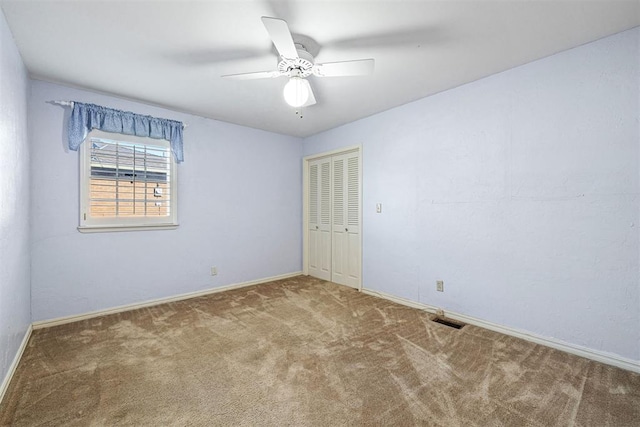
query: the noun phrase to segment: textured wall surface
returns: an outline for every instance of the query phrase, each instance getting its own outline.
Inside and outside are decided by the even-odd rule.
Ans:
[[[29,233],[29,157],[27,115],[27,106],[29,83],[26,71],[5,20],[4,16],[0,10],[0,384],[5,377],[31,321],[30,314],[30,276]]]
[[[301,139],[261,131],[167,110],[108,96],[33,80],[29,110],[32,135],[32,170],[34,184],[32,191],[32,304],[34,321],[66,316],[288,273],[301,270]],[[140,231],[82,234],[77,231],[79,214],[78,153],[66,149],[66,124],[70,109],[48,103],[52,100],[77,100],[182,121],[189,125],[184,134],[186,160],[178,166],[178,212],[180,227],[176,230]],[[218,276],[210,276],[211,266],[218,267]]]
[[[305,156],[348,145],[363,144],[363,283],[366,287],[562,341],[638,361],[640,357],[639,234],[639,49],[640,29],[635,29],[474,82],[303,140]],[[436,292],[435,280],[444,280],[445,293]],[[383,213],[375,214],[375,203],[383,202]]]

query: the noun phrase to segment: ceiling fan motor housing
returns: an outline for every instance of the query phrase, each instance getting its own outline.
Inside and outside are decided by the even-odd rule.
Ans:
[[[314,59],[312,55],[301,45],[296,45],[298,57],[293,59],[283,58],[278,64],[278,70],[282,73],[292,75],[291,70],[298,70],[298,76],[303,78],[307,77],[313,73]]]

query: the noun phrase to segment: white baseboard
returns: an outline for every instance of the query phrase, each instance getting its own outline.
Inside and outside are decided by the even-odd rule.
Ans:
[[[23,354],[29,340],[32,332],[32,327],[33,326],[29,325],[20,346],[17,351],[6,375],[0,386],[0,403],[1,403],[12,379],[15,372]]]
[[[552,338],[542,336],[490,322],[480,319],[462,314],[453,312],[445,311],[446,317],[507,335],[512,336],[559,350],[616,367],[635,372],[640,373],[640,362],[610,353],[591,349]],[[430,305],[417,302],[404,298],[391,295],[384,292],[363,288],[361,292],[374,296],[386,299],[404,305],[426,311],[430,313],[435,313],[438,308]]]
[[[293,272],[286,274],[223,286],[214,288],[157,299],[99,310],[81,314],[33,322],[32,325],[33,329],[40,329],[70,323],[92,318],[148,307],[166,303],[184,300],[197,297],[244,287],[260,284],[282,279],[298,276],[302,272]]]

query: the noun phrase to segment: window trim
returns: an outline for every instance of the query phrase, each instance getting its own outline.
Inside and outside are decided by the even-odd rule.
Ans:
[[[106,132],[98,130],[94,130],[89,133],[80,147],[80,159],[79,188],[80,192],[79,221],[78,231],[85,233],[154,230],[175,229],[179,226],[178,219],[177,164],[169,142],[165,140]],[[90,192],[91,162],[89,158],[90,152],[90,141],[92,137],[102,138],[130,143],[161,146],[170,150],[170,174],[171,178],[170,185],[171,203],[170,216],[166,217],[96,218],[90,217]]]

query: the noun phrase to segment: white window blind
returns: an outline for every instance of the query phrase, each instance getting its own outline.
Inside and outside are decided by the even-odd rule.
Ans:
[[[111,138],[101,133],[97,136],[92,133],[84,144],[83,191],[83,211],[81,215],[81,226],[112,227],[132,227],[174,224],[176,207],[175,164],[169,145],[163,141],[119,135],[120,139]]]

